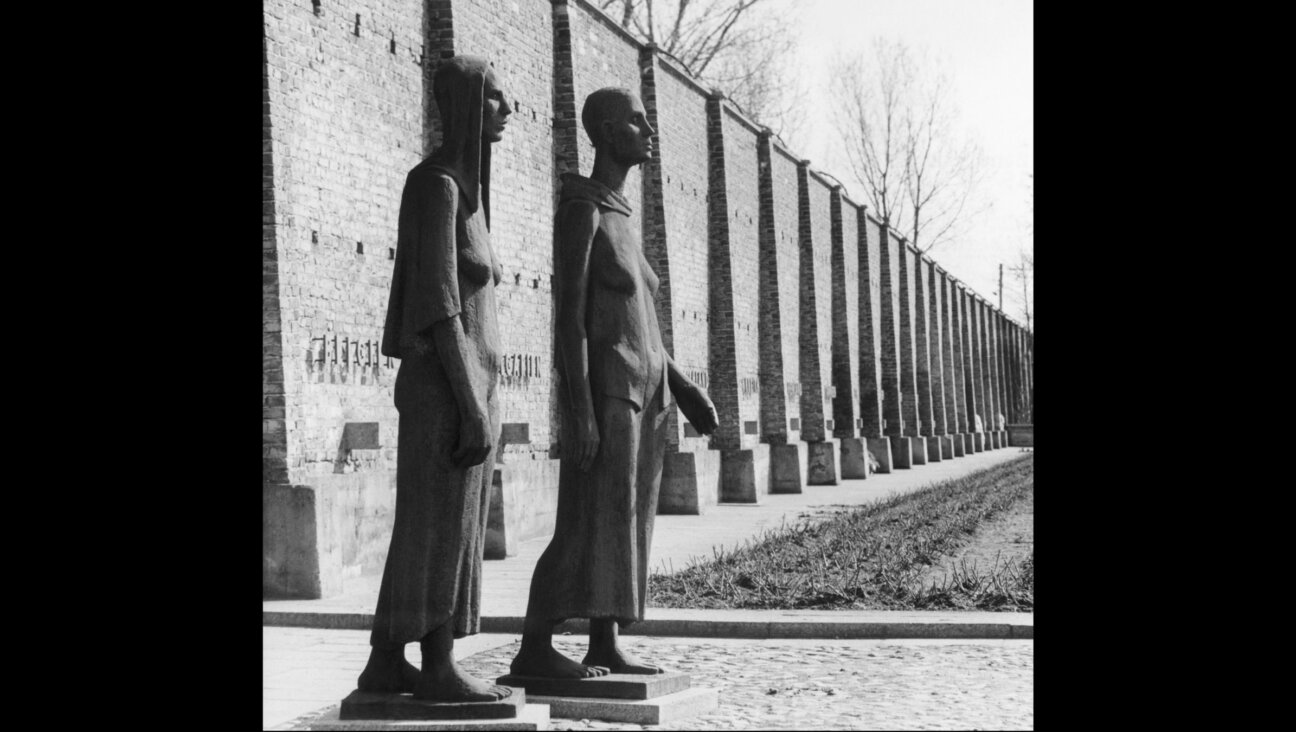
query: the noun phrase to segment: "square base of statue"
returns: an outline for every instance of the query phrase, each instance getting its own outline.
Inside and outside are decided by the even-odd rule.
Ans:
[[[864,438],[854,437],[839,438],[841,447],[840,454],[841,461],[840,466],[840,474],[843,479],[866,479],[868,475],[868,462]]]
[[[579,679],[559,679],[508,674],[498,678],[495,684],[525,689],[530,696],[647,700],[688,689],[691,684],[691,678],[687,673],[669,672],[661,674],[611,674],[599,677]]]
[[[760,443],[749,449],[721,450],[721,469],[720,500],[727,503],[755,503],[759,501],[760,496],[769,493],[770,485],[770,448],[768,444]]]
[[[878,463],[877,473],[891,473],[893,468],[892,444],[888,437],[870,437],[865,439],[867,450],[871,453]]]
[[[440,702],[415,699],[412,694],[378,693],[355,690],[340,703],[339,716],[340,720],[440,720],[499,719],[516,718],[527,702],[527,694],[523,688],[515,688],[510,696],[502,700],[483,702]]]
[[[983,433],[971,433],[972,441],[972,450],[977,453],[986,451],[985,434]]]
[[[914,466],[925,465],[928,463],[927,442],[925,437],[921,436],[910,436],[911,452],[911,464]]]
[[[939,437],[940,443],[940,453],[943,460],[951,460],[954,458],[953,445],[953,437],[950,435],[943,435]]]
[[[548,704],[552,718],[578,720],[582,719],[655,725],[681,720],[716,710],[718,706],[718,688],[691,688],[646,700],[634,700],[603,698],[559,697],[541,696],[532,698],[538,703]]]
[[[335,706],[315,717],[303,721],[301,728],[311,730],[338,730],[357,731],[384,730],[448,732],[457,731],[489,732],[511,730],[548,730],[550,726],[550,712],[547,704],[527,703],[521,708],[516,717],[501,719],[453,719],[431,720],[397,719],[368,719],[340,720],[340,706]]]
[[[966,434],[956,433],[949,437],[951,437],[953,445],[954,457],[965,457],[967,453],[966,445],[967,446]]]
[[[914,466],[912,447],[910,438],[905,436],[889,436],[893,463],[892,467],[896,469],[910,469]]]
[[[839,483],[838,462],[841,448],[839,439],[832,438],[817,442],[807,442],[807,469],[806,482],[810,485],[835,485]]]
[[[788,444],[769,444],[770,468],[770,493],[802,493],[808,465],[805,443],[799,441]]]
[[[721,455],[717,450],[704,449],[693,451],[684,451],[665,454],[657,514],[702,515],[708,507],[715,506],[720,498],[721,474]]]
[[[929,462],[939,462],[943,460],[941,441],[940,436],[926,436],[925,440],[927,444],[927,454]]]

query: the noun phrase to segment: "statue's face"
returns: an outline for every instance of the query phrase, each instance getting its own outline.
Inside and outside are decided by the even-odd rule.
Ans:
[[[484,89],[482,135],[485,142],[493,143],[502,140],[504,129],[507,123],[507,118],[512,112],[512,107],[507,103],[504,93],[492,69],[486,74]]]
[[[651,139],[657,132],[649,123],[641,100],[636,95],[629,95],[624,98],[624,104],[616,104],[601,124],[605,143],[614,159],[625,165],[639,165],[651,157],[652,143]]]

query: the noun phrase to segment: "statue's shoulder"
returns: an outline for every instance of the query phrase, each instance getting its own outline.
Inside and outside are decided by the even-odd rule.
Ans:
[[[630,215],[630,207],[625,198],[598,181],[573,173],[566,173],[561,176],[562,187],[560,195],[560,207],[570,203],[581,202],[599,212],[614,211],[626,215]]]

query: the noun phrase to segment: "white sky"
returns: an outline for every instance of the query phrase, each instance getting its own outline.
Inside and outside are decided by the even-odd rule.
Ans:
[[[849,163],[838,153],[839,135],[829,122],[831,97],[826,69],[834,50],[871,54],[871,40],[878,35],[903,41],[913,50],[940,58],[951,81],[964,130],[982,146],[988,171],[980,192],[993,205],[971,222],[960,239],[939,245],[929,253],[941,266],[994,303],[1000,262],[1005,265],[1003,311],[1024,324],[1018,297],[1020,286],[1006,269],[1017,263],[1018,252],[1033,248],[1030,174],[1033,170],[1033,4],[1031,0],[773,0],[788,8],[788,17],[797,19],[789,27],[802,35],[797,59],[810,102],[806,123],[799,136],[805,145],[793,144],[813,165],[843,180],[855,201],[864,202],[863,189],[852,182]]]

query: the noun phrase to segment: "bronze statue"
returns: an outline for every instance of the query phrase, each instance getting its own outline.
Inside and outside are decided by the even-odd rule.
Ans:
[[[564,396],[562,461],[555,535],[534,570],[521,648],[510,666],[514,675],[581,679],[611,673],[656,674],[664,671],[627,653],[618,645],[618,627],[643,619],[647,588],[648,558],[662,472],[670,395],[699,433],[710,434],[718,424],[715,408],[704,391],[682,374],[662,345],[654,301],[659,280],[643,256],[639,233],[630,225],[631,206],[622,193],[628,171],[649,159],[654,131],[637,96],[628,89],[602,88],[587,97],[581,120],[597,152],[590,177],[564,174],[556,222],[557,341]],[[552,648],[552,627],[566,618],[590,618],[590,651],[579,664]]]
[[[490,243],[490,144],[501,140],[511,110],[486,59],[458,55],[444,63],[434,76],[434,93],[442,122],[442,145],[408,174],[402,195],[395,265],[381,353],[401,359],[395,385],[395,403],[399,413],[397,492],[394,525],[371,634],[371,657],[357,684],[362,692],[412,693],[415,699],[453,702],[491,701],[510,696],[511,690],[470,677],[453,661],[453,640],[479,631],[481,571],[495,448],[501,433],[496,385],[500,349],[494,289],[502,274]],[[404,659],[404,645],[419,640],[422,654],[421,672]]]

